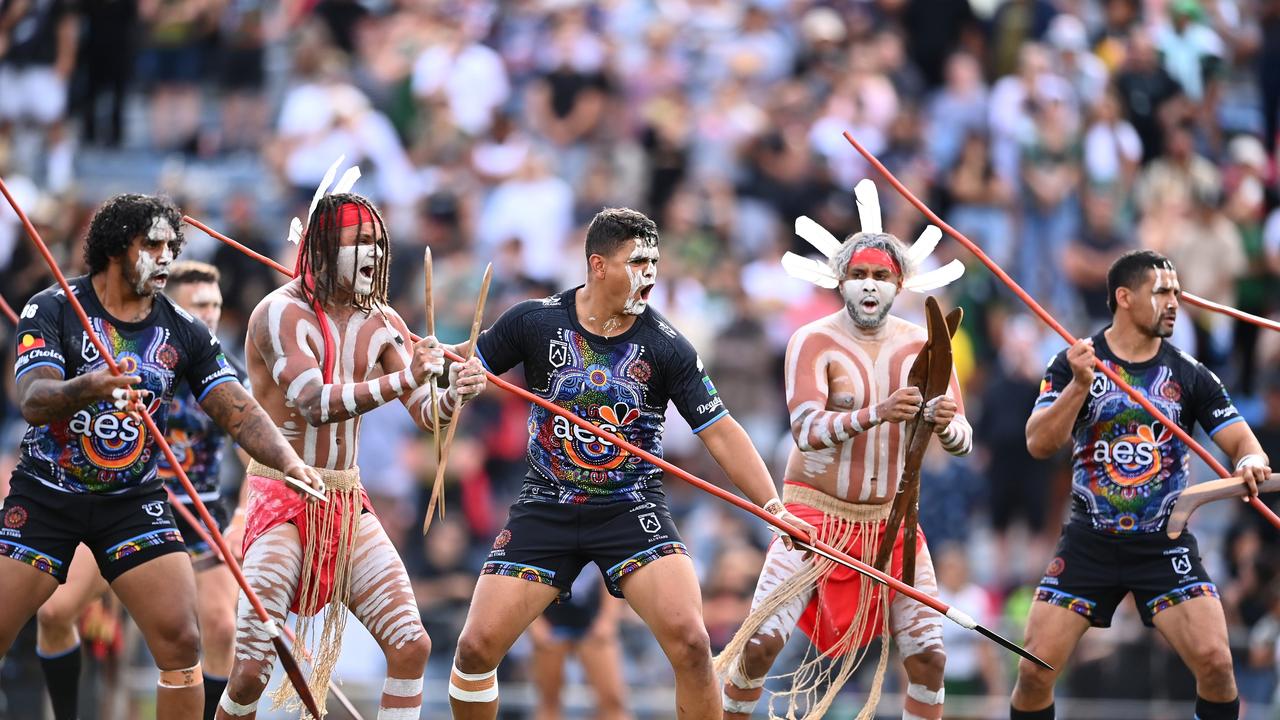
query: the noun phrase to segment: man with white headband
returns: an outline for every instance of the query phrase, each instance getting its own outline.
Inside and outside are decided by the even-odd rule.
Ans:
[[[902,289],[928,290],[955,279],[964,268],[956,261],[930,273],[914,274],[915,266],[929,254],[940,235],[933,227],[909,250],[895,236],[882,232],[874,185],[864,179],[856,189],[863,230],[841,243],[806,217],[796,221],[797,232],[829,257],[827,264],[787,254],[783,264],[791,274],[829,289],[838,287],[846,307],[799,329],[788,344],[785,366],[785,386],[795,444],[786,467],[783,498],[789,511],[818,527],[818,538],[870,564],[884,542],[893,545],[889,574],[903,577],[903,532],[886,538],[891,506],[903,476],[907,422],[919,415],[933,424],[945,451],[958,456],[971,450],[971,430],[963,414],[959,387],[953,372],[948,392],[925,404],[920,390],[907,382],[908,370],[928,338],[924,328],[889,314]],[[903,718],[942,718],[944,656],[941,614],[902,595],[886,596],[878,585],[849,569],[806,559],[804,552],[773,542],[756,588],[751,614],[717,660],[717,669],[724,676],[723,703],[726,718],[750,718],[763,694],[766,675],[795,628],[803,630],[815,647],[791,676],[792,688],[774,694],[769,704],[770,715],[822,717],[876,639],[891,634],[899,649],[907,677]],[[933,566],[921,533],[915,560],[914,586],[929,595],[938,594]],[[869,700],[859,717],[873,717],[888,656],[886,636]]]
[[[247,469],[248,490],[244,574],[276,624],[284,621],[290,611],[298,613],[296,636],[305,644],[315,618],[324,610],[318,639],[313,637],[310,687],[323,712],[326,687],[339,654],[348,610],[369,630],[386,656],[388,674],[380,701],[379,720],[417,719],[422,701],[422,676],[431,646],[403,562],[379,522],[360,483],[356,442],[361,414],[398,399],[421,429],[432,431],[431,386],[444,371],[442,346],[431,336],[410,345],[408,327],[387,304],[389,241],[384,221],[368,199],[340,191],[317,199],[301,239],[297,278],[265,297],[250,317],[245,358],[254,393],[287,440],[324,480],[327,502],[309,504],[278,490],[279,470],[254,461]],[[242,594],[238,612],[235,661],[217,716],[223,720],[253,718],[276,658],[269,633]],[[450,383],[439,408],[442,424],[486,385],[478,360],[450,367]],[[284,684],[275,696],[275,705],[297,705],[293,685]]]

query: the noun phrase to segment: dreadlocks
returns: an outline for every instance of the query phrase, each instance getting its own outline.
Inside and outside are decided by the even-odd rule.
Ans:
[[[337,260],[343,230],[341,216],[344,205],[356,205],[361,214],[371,218],[377,245],[382,255],[374,271],[372,290],[368,295],[353,295],[352,305],[367,313],[377,306],[388,304],[389,260],[389,239],[382,216],[368,199],[353,193],[339,193],[321,197],[309,219],[299,258],[299,276],[304,278],[302,289],[307,301],[326,305],[334,289],[338,287]]]

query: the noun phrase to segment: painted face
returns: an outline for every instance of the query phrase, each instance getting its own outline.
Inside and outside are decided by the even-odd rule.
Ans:
[[[1157,268],[1153,271],[1149,301],[1152,314],[1145,321],[1137,324],[1148,329],[1151,336],[1162,338],[1172,336],[1181,294],[1181,289],[1175,269]],[[1134,305],[1134,311],[1145,310],[1140,303]]]
[[[208,282],[206,283],[189,283],[179,286],[170,292],[170,296],[183,308],[202,321],[211,331],[216,332],[222,310],[222,296],[219,287],[216,283]]]
[[[624,313],[632,315],[640,315],[645,311],[651,291],[656,282],[659,253],[656,243],[648,242],[641,238],[634,238],[634,249],[627,258],[625,267],[630,283],[629,293],[623,309]]]
[[[380,264],[386,255],[378,244],[375,223],[365,222],[344,227],[341,234],[336,266],[338,282],[341,288],[359,296],[369,295],[372,291],[373,286]]]
[[[890,266],[872,262],[858,262],[850,265],[840,288],[846,308],[857,327],[868,329],[879,327],[884,323],[900,288],[900,274]]]
[[[169,267],[180,250],[176,232],[165,217],[157,215],[153,219],[148,231],[141,239],[137,257],[133,264],[131,277],[126,278],[139,296],[146,297],[163,290],[169,274]]]

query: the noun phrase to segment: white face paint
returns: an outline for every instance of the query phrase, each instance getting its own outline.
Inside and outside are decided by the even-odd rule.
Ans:
[[[139,296],[149,296],[163,289],[167,281],[169,266],[174,258],[172,246],[177,236],[171,225],[164,217],[157,215],[153,219],[146,235],[146,242],[140,252],[135,265],[137,276],[135,290]],[[146,246],[161,243],[161,248],[158,256],[153,255]]]
[[[898,290],[896,283],[866,278],[861,279],[847,279],[842,282],[840,288],[847,309],[857,326],[863,328],[875,328],[883,324],[892,306]]]
[[[1172,335],[1174,324],[1176,320],[1176,307],[1171,307],[1171,299],[1170,292],[1176,294],[1180,292],[1180,285],[1177,278],[1176,271],[1164,268],[1155,268],[1153,272],[1155,276],[1152,288],[1151,303],[1153,312],[1152,321],[1152,332],[1155,337],[1168,337]]]
[[[643,313],[647,307],[649,293],[656,282],[657,268],[659,253],[657,246],[646,242],[640,238],[634,238],[635,248],[627,260],[626,270],[630,281],[630,291],[623,310],[625,314],[638,315]]]
[[[376,244],[364,244],[357,246],[341,246],[338,251],[337,268],[339,281],[345,289],[351,290],[357,296],[369,295],[372,291],[378,263],[383,254]]]

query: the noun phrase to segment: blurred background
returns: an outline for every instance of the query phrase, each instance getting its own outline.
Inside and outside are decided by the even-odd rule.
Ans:
[[[1131,247],[1153,248],[1173,258],[1185,290],[1265,316],[1280,311],[1280,246],[1276,146],[1280,104],[1280,0],[613,0],[593,4],[576,0],[2,0],[0,8],[0,172],[69,271],[82,272],[82,238],[92,209],[113,192],[168,192],[187,213],[291,267],[286,232],[337,155],[364,170],[356,189],[377,201],[392,228],[392,302],[413,328],[424,328],[419,260],[426,245],[434,252],[439,337],[463,340],[485,262],[496,268],[488,320],[515,302],[582,282],[584,226],[601,206],[635,206],[659,222],[663,260],[653,301],[698,347],[727,404],[780,476],[789,446],[780,360],[794,329],[841,306],[836,294],[787,278],[777,260],[786,249],[813,254],[791,231],[795,217],[808,214],[840,237],[858,228],[851,187],[872,172],[839,134],[847,129],[943,217],[978,243],[1077,336],[1105,325],[1105,268]],[[962,258],[970,271],[941,292],[943,305],[967,310],[955,354],[976,443],[971,457],[929,456],[920,512],[947,599],[1016,639],[1068,505],[1068,458],[1032,461],[1022,434],[1046,361],[1064,345],[955,242],[945,238],[934,259]],[[433,644],[423,717],[448,717],[444,683],[476,574],[524,474],[527,404],[492,389],[466,413],[448,465],[448,516],[423,540],[419,529],[434,471],[431,444],[396,406],[366,416],[360,458],[364,482],[407,563]],[[1272,718],[1280,621],[1280,537],[1242,503],[1218,503],[1193,519],[1207,566],[1221,588],[1246,718]],[[1111,630],[1088,633],[1060,684],[1059,717],[1189,718],[1195,690],[1190,674],[1126,601]],[[708,629],[718,650],[745,617],[769,535],[761,524],[672,478],[666,491],[701,575]],[[1218,372],[1273,459],[1280,458],[1280,336],[1184,306],[1174,340]],[[131,625],[109,601],[87,624],[86,718],[149,718],[156,672]],[[1013,657],[948,626],[948,717],[1006,717]],[[240,355],[249,311],[282,278],[190,227],[184,256],[214,262],[223,270],[222,343]],[[671,670],[642,624],[624,610],[618,623],[633,717],[672,717]],[[0,293],[16,308],[52,281],[7,207],[0,208]],[[44,694],[31,625],[0,668],[0,718],[39,718]],[[351,632],[339,674],[347,693],[375,714],[383,660],[367,636]],[[534,717],[529,641],[521,640],[501,668],[505,718]],[[664,442],[667,458],[707,480],[726,481],[674,412]],[[0,413],[0,492],[4,491],[22,431],[9,373]],[[880,182],[886,228],[910,242],[923,227],[923,218]],[[569,717],[590,717],[594,701],[571,661],[564,696]],[[853,716],[867,678],[848,685],[838,714]],[[919,318],[921,298],[906,296],[894,312]],[[879,706],[884,717],[900,717],[901,702],[891,693]],[[233,496],[240,472],[231,458],[224,476]],[[10,354],[12,327],[0,322],[3,352]]]

